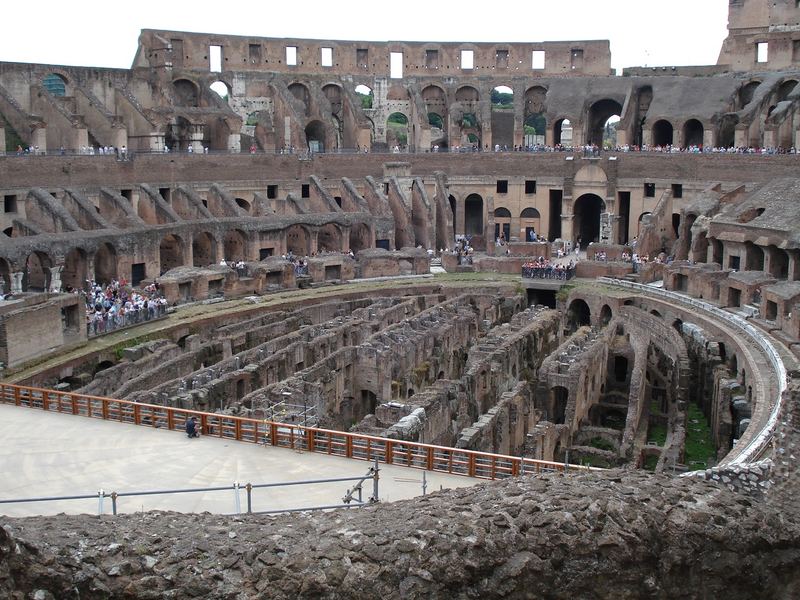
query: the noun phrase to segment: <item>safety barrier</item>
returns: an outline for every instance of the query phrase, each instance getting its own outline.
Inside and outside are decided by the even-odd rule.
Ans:
[[[706,302],[674,292],[630,281],[602,277],[598,279],[604,283],[635,290],[690,306],[704,311],[736,328],[747,336],[752,342],[756,344],[767,358],[774,370],[778,385],[778,391],[775,398],[767,399],[772,405],[768,418],[759,431],[741,450],[735,447],[729,456],[734,455],[729,461],[727,457],[722,464],[741,465],[757,460],[770,444],[779,419],[783,401],[783,393],[787,387],[787,371],[782,359],[775,348],[758,329],[743,319]]]
[[[195,416],[201,434],[220,438],[361,460],[414,468],[435,472],[493,480],[526,474],[600,469],[468,450],[317,428],[264,420],[205,412],[11,384],[0,383],[0,402],[13,405],[157,428],[183,431],[189,417]]]

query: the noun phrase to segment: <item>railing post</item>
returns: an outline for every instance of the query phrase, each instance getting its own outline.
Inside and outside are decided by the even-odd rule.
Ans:
[[[48,411],[49,409],[49,392],[47,391],[43,391],[42,396],[42,407],[44,411]]]
[[[423,471],[422,476],[422,495],[425,496],[426,494],[427,486],[427,482],[426,473],[427,472]]]
[[[428,447],[427,450],[426,464],[426,468],[429,470],[433,470],[434,462],[434,451],[432,447]]]
[[[315,452],[315,437],[313,429],[306,429],[307,440],[306,442],[307,450],[310,452]]]
[[[111,493],[112,505],[112,511],[113,515],[117,516],[117,495],[116,491],[115,491]]]
[[[270,437],[271,445],[276,446],[278,445],[278,441],[277,437],[278,431],[278,425],[274,422],[270,422]]]
[[[234,481],[233,486],[234,493],[235,509],[235,514],[241,514],[241,505],[239,493],[239,483]]]
[[[245,487],[246,491],[247,507],[247,513],[250,514],[252,513],[252,485],[249,481]]]
[[[376,457],[374,465],[373,488],[373,496],[370,501],[375,503],[379,502],[379,463]]]
[[[102,515],[104,511],[104,507],[103,506],[105,493],[104,495],[104,490],[100,489],[98,492],[98,515]]]

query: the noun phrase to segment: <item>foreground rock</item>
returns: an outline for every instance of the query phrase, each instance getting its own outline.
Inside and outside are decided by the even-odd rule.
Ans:
[[[767,505],[701,482],[635,473],[605,473],[564,478],[522,479],[435,494],[423,499],[383,505],[364,510],[278,517],[194,515],[155,513],[119,517],[65,516],[5,520],[0,535],[0,597],[13,599],[180,598],[430,598],[665,599],[722,597],[726,600],[762,598],[790,599],[800,591],[800,524],[796,515],[778,514]]]

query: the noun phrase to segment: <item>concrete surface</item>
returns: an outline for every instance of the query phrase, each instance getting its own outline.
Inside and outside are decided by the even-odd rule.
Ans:
[[[362,461],[205,437],[189,440],[183,432],[174,432],[0,404],[0,500],[39,497],[97,494],[98,490],[122,492],[221,486],[232,486],[226,491],[118,498],[118,511],[127,513],[145,510],[174,510],[184,512],[232,513],[236,511],[234,482],[257,484],[339,477],[361,477],[371,465]],[[253,511],[340,504],[345,493],[355,482],[334,483],[253,490]],[[422,470],[380,464],[380,501],[391,501],[422,495]],[[47,515],[61,513],[98,513],[98,498],[0,505],[0,515],[14,516]],[[464,477],[425,472],[429,492],[444,488],[472,486],[481,481]],[[367,499],[372,493],[372,480],[365,482],[363,498]],[[246,510],[246,491],[239,492],[242,511]],[[111,498],[104,500],[104,513],[111,513]]]

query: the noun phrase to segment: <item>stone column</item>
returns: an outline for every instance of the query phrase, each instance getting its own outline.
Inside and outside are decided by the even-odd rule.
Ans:
[[[11,293],[14,294],[22,293],[23,289],[22,287],[22,283],[24,276],[24,272],[13,272],[11,275]]]
[[[61,278],[61,274],[63,270],[63,265],[49,268],[51,276],[49,291],[51,293],[60,293],[62,285]]]

